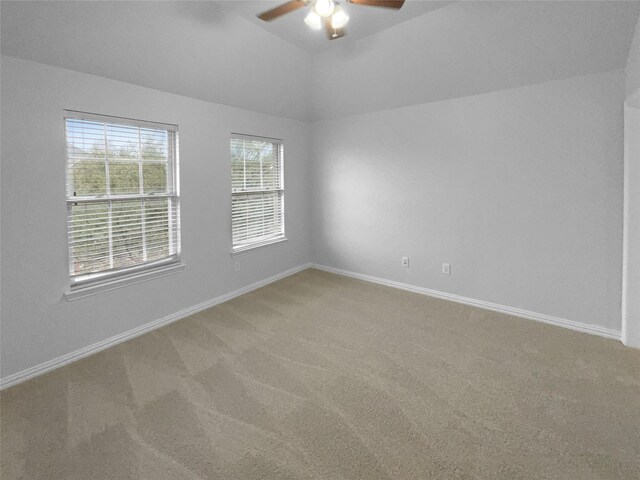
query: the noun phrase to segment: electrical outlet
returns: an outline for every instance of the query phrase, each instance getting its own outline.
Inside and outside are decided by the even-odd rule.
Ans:
[[[409,258],[407,257],[401,257],[401,263],[403,267],[409,267]]]
[[[239,272],[240,270],[240,263],[241,262],[238,261],[234,262],[234,270],[235,272]]]
[[[443,263],[442,266],[442,274],[449,275],[450,275],[451,271],[451,269],[450,264],[446,263]]]

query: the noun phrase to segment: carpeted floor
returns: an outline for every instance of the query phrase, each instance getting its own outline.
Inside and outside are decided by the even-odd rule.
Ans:
[[[312,270],[305,271],[266,287],[7,390],[1,393],[1,476],[2,480],[195,479],[522,479],[640,479],[640,352],[613,341]]]

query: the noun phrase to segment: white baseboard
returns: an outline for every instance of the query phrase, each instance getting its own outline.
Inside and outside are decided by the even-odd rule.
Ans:
[[[520,309],[425,288],[372,276],[317,264],[306,264],[299,266],[207,301],[195,305],[96,343],[0,379],[0,390],[20,383],[105,349],[194,314],[304,270],[311,267],[316,269],[425,295],[537,321],[603,337],[620,340],[622,335],[620,331]]]
[[[159,319],[140,326],[133,329],[48,361],[0,379],[0,390],[20,383],[75,361],[156,329],[242,295],[309,268],[311,264],[305,264],[265,279],[212,299],[184,309]]]
[[[596,335],[621,341],[621,331],[552,316],[507,306],[452,294],[399,282],[317,264],[311,264],[310,267],[320,270],[400,289],[433,297],[477,307],[484,309],[519,317],[566,328],[577,331]]]

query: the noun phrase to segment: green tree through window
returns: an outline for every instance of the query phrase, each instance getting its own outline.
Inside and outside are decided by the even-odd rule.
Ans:
[[[121,123],[111,118],[107,121],[95,116],[76,118],[71,115],[66,118],[67,162],[67,197],[69,216],[70,273],[74,282],[80,283],[102,272],[119,273],[135,267],[156,263],[164,259],[177,259],[179,252],[179,211],[176,178],[176,132],[174,127],[162,128],[125,120]]]
[[[283,141],[242,135],[233,135],[230,141],[232,186],[232,238],[234,251],[279,239],[284,237],[284,205],[283,168]]]

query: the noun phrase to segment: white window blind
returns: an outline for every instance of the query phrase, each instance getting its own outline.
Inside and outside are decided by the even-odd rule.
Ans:
[[[67,190],[69,269],[73,285],[83,284],[179,261],[180,249],[179,208],[177,158],[177,126],[159,124],[67,111],[65,119],[67,158]]]
[[[231,140],[232,194],[232,241],[234,250],[241,250],[284,238],[284,197],[283,174],[283,144],[281,140],[233,134]]]

